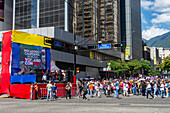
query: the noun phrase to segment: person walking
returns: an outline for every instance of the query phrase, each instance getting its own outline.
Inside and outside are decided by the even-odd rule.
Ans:
[[[87,100],[86,93],[87,95],[87,87],[85,83],[83,86],[83,100]]]
[[[53,100],[56,100],[57,96],[56,95],[57,91],[57,87],[55,82],[52,87],[53,96]]]
[[[151,95],[153,99],[154,97],[151,93],[151,86],[149,82],[147,82],[146,90],[147,94],[146,100],[147,98],[148,100],[148,96],[150,93],[150,97]]]
[[[71,99],[70,96],[70,88],[71,88],[69,84],[71,83],[68,82],[65,88],[66,90],[66,100],[69,96],[69,99]]]
[[[50,96],[50,101],[53,101],[51,100],[52,94],[52,87],[53,87],[51,83],[51,81],[49,81],[49,82],[46,87],[47,87],[47,101],[49,101],[49,94]]]

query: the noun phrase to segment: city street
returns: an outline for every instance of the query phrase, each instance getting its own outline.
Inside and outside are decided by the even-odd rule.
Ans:
[[[124,97],[118,100],[114,98],[110,97],[107,98],[103,96],[102,98],[91,98],[87,96],[90,100],[88,101],[84,101],[80,98],[75,97],[69,100],[67,100],[64,98],[59,99],[54,101],[46,101],[46,99],[42,100],[27,100],[23,99],[7,98],[0,98],[0,113],[56,113],[54,112],[63,113],[82,113],[80,112],[87,113],[168,113],[170,110],[170,99],[164,98],[166,99],[162,99],[159,97],[155,99],[151,99],[147,100],[144,97],[140,96],[132,96],[132,95],[129,97]]]

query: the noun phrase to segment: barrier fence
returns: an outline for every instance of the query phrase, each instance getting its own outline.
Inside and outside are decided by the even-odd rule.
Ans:
[[[38,96],[40,99],[44,99],[47,98],[47,92],[48,94],[47,90],[48,92],[47,88],[39,88],[38,95]],[[61,97],[65,96],[66,95],[66,91],[65,88],[57,88],[57,91],[56,96]],[[71,90],[71,94],[72,96],[76,96],[77,88],[78,87],[72,87]],[[52,93],[52,95],[53,95],[53,94]]]

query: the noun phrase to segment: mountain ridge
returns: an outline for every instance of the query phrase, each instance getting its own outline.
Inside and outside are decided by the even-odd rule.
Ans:
[[[165,33],[165,34],[154,37],[149,40],[143,39],[145,38],[141,39],[144,41],[145,44],[146,42],[147,46],[152,47],[157,47],[170,48],[170,32],[169,32]]]

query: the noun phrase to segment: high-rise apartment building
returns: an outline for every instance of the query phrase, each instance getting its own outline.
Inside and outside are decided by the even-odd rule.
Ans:
[[[73,8],[70,6],[73,5],[74,0],[66,0],[66,3],[65,0],[14,0],[14,15],[15,13],[13,20],[14,23],[13,28],[18,29],[25,29],[34,28],[45,27],[49,27],[54,26],[58,28],[63,29],[67,28],[67,31],[72,32],[73,32],[72,21],[73,23]],[[66,22],[65,20],[66,18]]]
[[[97,41],[103,41],[101,42],[106,43],[110,42],[113,43],[117,43],[119,39],[120,30],[119,29],[119,0],[75,0],[74,9],[75,15],[74,19],[75,23],[76,34],[82,37],[87,38],[92,38],[92,40]]]
[[[98,10],[97,12],[98,7],[97,0],[75,0],[74,7],[74,33],[75,31],[76,35],[78,35],[84,38],[91,38],[95,41],[97,37],[97,29],[98,23],[97,14]]]
[[[127,45],[125,46],[129,46],[130,52],[130,59],[136,59],[141,60],[142,56],[142,44],[141,27],[141,0],[120,0],[120,14],[121,32],[121,41]],[[124,50],[123,51],[124,53]]]

